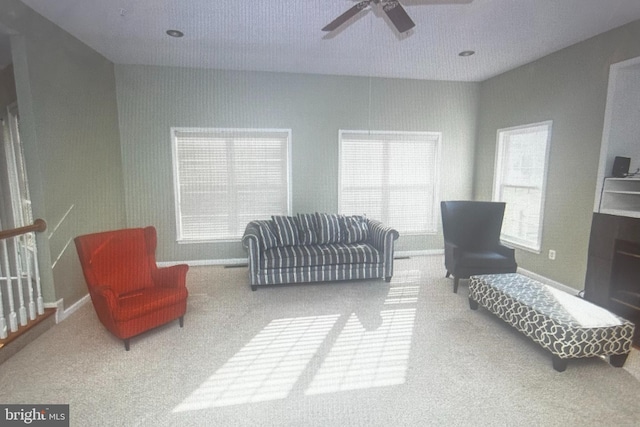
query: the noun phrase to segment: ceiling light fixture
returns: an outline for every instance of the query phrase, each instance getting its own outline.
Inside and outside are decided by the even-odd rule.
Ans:
[[[458,55],[462,57],[466,57],[471,56],[475,54],[475,51],[470,50],[466,50],[459,53]]]
[[[178,30],[175,30],[171,29],[166,31],[166,34],[172,37],[179,38],[184,36],[184,33]]]

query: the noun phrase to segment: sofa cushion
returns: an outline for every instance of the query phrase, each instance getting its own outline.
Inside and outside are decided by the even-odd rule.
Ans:
[[[341,230],[343,234],[343,243],[354,243],[366,241],[369,236],[369,228],[365,217],[361,216],[340,216],[341,224]]]
[[[275,226],[279,244],[279,246],[290,246],[299,244],[298,230],[298,226],[296,218],[288,216],[272,216]]]
[[[337,243],[342,241],[342,236],[340,224],[340,217],[336,214],[316,213],[316,221],[318,241],[319,244]]]
[[[279,242],[276,233],[275,227],[273,221],[263,220],[258,221],[253,221],[257,226],[260,236],[260,240],[262,244],[263,249],[269,249],[278,246]]]
[[[316,214],[300,214],[300,212],[297,216],[299,241],[301,245],[318,244],[318,239],[316,231]]]
[[[361,242],[352,244],[338,243],[315,245],[305,245],[281,247],[275,247],[265,251],[261,260],[261,269],[274,269],[326,265],[349,264],[360,264],[367,263],[378,264],[381,260],[380,252],[369,244]]]

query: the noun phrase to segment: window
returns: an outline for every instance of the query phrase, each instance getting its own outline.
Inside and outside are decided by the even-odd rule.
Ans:
[[[0,140],[4,140],[4,145],[6,166],[8,181],[6,190],[11,199],[11,218],[3,218],[5,221],[4,225],[6,228],[26,226],[33,223],[32,209],[26,172],[23,146],[20,138],[19,125],[19,116],[16,103],[7,108],[7,114],[0,118],[2,122],[2,130],[3,135],[0,135]]]
[[[552,121],[505,129],[498,130],[498,137],[494,181],[493,200],[506,202],[506,208],[501,237],[504,241],[523,248],[539,252],[541,247],[542,225],[548,154],[551,134]]]
[[[351,131],[341,130],[340,135],[340,172],[339,211],[343,214],[365,214],[370,218],[379,220],[405,234],[418,234],[435,233],[437,229],[438,207],[438,159],[441,134],[432,132],[411,132]]]
[[[291,131],[278,129],[213,129],[171,128],[174,166],[174,182],[176,202],[177,241],[239,240],[248,222],[290,212],[290,149]]]

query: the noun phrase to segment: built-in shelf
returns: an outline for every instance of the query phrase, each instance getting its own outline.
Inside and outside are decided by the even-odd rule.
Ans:
[[[640,178],[605,178],[604,183],[600,208],[600,213],[633,217],[640,218]]]

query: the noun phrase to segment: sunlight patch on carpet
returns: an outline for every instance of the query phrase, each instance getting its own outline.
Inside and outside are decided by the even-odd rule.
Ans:
[[[178,412],[286,398],[296,382],[340,316],[336,315],[316,316],[273,320],[247,344],[179,405],[172,412]]]
[[[405,304],[416,303],[418,299],[419,291],[419,286],[394,286],[389,289],[388,295],[384,302],[385,305],[396,304]]]
[[[381,312],[382,324],[375,330],[369,331],[365,329],[356,315],[352,314],[306,391],[304,395],[309,395],[400,384],[405,383],[416,309],[385,310]]]

